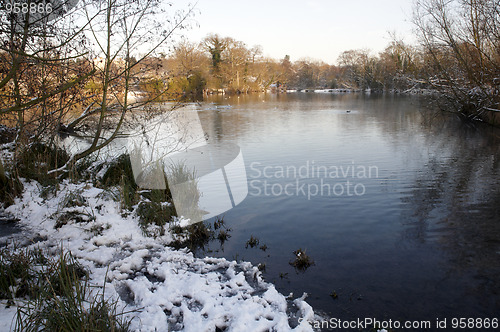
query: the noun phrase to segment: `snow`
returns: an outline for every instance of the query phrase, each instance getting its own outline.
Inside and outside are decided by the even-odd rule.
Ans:
[[[345,89],[303,89],[299,90],[293,89],[287,89],[286,91],[287,93],[304,92],[322,93],[337,94],[342,94],[346,93],[359,92],[360,90],[349,89],[347,88]]]
[[[16,317],[17,307],[13,306],[7,304],[7,300],[3,300],[1,301],[0,302],[0,331],[7,331],[12,330],[10,329],[14,327]]]
[[[118,310],[132,320],[132,331],[214,331],[217,327],[231,331],[313,331],[308,321],[321,319],[305,301],[306,294],[292,301],[277,291],[273,285],[263,280],[258,268],[247,262],[230,261],[223,258],[196,258],[186,250],[174,250],[166,245],[174,239],[167,228],[164,236],[153,238],[145,236],[139,226],[137,218],[133,213],[123,217],[118,202],[112,201],[110,192],[96,188],[89,183],[72,183],[66,181],[59,185],[57,193],[45,198],[41,197],[42,188],[37,182],[24,182],[24,195],[5,211],[19,218],[22,232],[11,236],[7,242],[39,247],[54,251],[61,247],[70,252],[90,271],[91,283],[101,286],[106,281],[105,296],[118,300]],[[92,216],[87,223],[70,221],[55,230],[57,216],[70,210],[84,212]],[[3,302],[0,306],[0,331],[9,330],[16,314],[16,307],[7,307]],[[65,202],[76,195],[84,198],[85,206],[67,208]],[[186,220],[176,220],[180,225],[186,224]],[[39,240],[34,244],[34,237]]]

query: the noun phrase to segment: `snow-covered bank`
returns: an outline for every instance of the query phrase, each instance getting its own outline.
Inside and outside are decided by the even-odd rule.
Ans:
[[[173,330],[196,331],[214,331],[216,327],[230,331],[265,331],[269,330],[284,331],[312,331],[307,320],[319,319],[302,297],[292,300],[279,293],[272,284],[263,281],[259,269],[249,263],[240,263],[217,258],[196,258],[185,250],[173,250],[166,245],[173,239],[169,231],[162,236],[153,239],[144,235],[134,214],[122,215],[118,203],[112,199],[114,193],[93,187],[90,183],[71,183],[66,181],[59,185],[57,193],[47,193],[37,182],[24,183],[24,195],[5,211],[19,218],[23,232],[12,235],[9,239],[2,239],[3,243],[45,248],[57,252],[62,247],[70,252],[89,270],[92,283],[101,286],[106,278],[106,296],[117,298],[119,310],[123,310],[132,319],[132,329],[138,331],[162,331]],[[3,304],[0,308],[0,329],[5,330],[10,328],[15,315],[14,307],[7,308]],[[89,216],[88,220],[69,220],[65,223],[56,225],[58,217],[65,213],[78,213]],[[76,196],[83,198],[83,204],[67,204],[68,199]]]

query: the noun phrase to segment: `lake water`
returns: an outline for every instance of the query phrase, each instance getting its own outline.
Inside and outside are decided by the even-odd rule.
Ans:
[[[224,219],[232,237],[221,246],[216,240],[199,254],[248,260],[256,264],[265,263],[264,277],[277,285],[279,291],[300,296],[304,291],[309,294],[308,301],[316,310],[343,320],[371,317],[381,320],[432,320],[457,317],[498,317],[500,307],[500,131],[489,127],[473,127],[454,118],[438,115],[424,107],[428,103],[424,97],[351,94],[341,95],[310,93],[294,93],[227,97],[217,96],[207,100],[199,114],[204,129],[212,142],[231,142],[240,146],[245,163],[250,192],[243,202],[225,213]],[[297,271],[289,264],[298,248],[303,248],[316,264],[303,271]],[[260,239],[257,247],[244,246],[251,236]],[[335,299],[330,296],[333,291],[339,296]],[[265,243],[267,250],[258,249]]]

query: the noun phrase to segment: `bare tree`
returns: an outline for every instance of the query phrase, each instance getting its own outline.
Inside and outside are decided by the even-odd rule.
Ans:
[[[132,103],[130,99],[131,90],[150,68],[143,64],[160,52],[165,52],[174,34],[189,26],[189,20],[193,13],[193,7],[181,12],[169,13],[169,4],[162,0],[51,0],[47,1],[29,0],[19,0],[14,7],[13,2],[5,1],[1,3],[0,20],[0,121],[16,128],[17,136],[15,143],[16,152],[27,148],[31,142],[42,142],[49,146],[55,146],[59,134],[79,135],[88,141],[88,145],[71,156],[68,162],[63,165],[53,165],[49,173],[54,175],[70,170],[75,163],[108,145],[118,137],[130,111],[143,107],[156,99],[147,99],[139,103]],[[0,160],[0,177],[5,178],[5,171]]]
[[[2,19],[0,25],[0,51],[2,62],[0,85],[0,118],[9,120],[17,125],[18,140],[27,132],[35,139],[54,131],[63,117],[79,99],[82,85],[94,72],[92,68],[75,60],[85,55],[85,37],[79,27],[64,16],[75,7],[76,0],[55,0],[51,2],[41,2],[32,0],[14,2],[3,2]]]
[[[195,44],[187,41],[183,41],[174,46],[173,58],[175,61],[176,71],[175,75],[181,75],[188,76],[195,72],[204,70],[207,64],[207,59],[202,50]]]
[[[468,119],[482,119],[491,120],[492,113],[500,112],[498,86],[500,79],[500,50],[498,46],[500,42],[500,3],[496,0],[416,0],[413,20],[420,34],[421,42],[430,64],[427,68],[428,82],[446,96],[448,103],[447,107]]]
[[[245,72],[249,63],[250,53],[243,42],[227,37],[226,39],[226,47],[223,53],[225,61],[223,66],[227,82],[232,89],[239,92],[245,90],[249,90],[245,83],[246,83]]]
[[[363,89],[370,88],[374,88],[375,82],[374,75],[375,59],[370,55],[370,51],[366,49],[361,49],[359,50],[348,50],[341,53],[338,59],[339,66],[343,67],[346,79],[344,83],[348,88],[359,88]]]

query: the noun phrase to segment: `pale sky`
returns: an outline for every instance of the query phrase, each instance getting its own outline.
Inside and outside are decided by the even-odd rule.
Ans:
[[[196,6],[197,10],[194,19],[194,26],[184,34],[191,42],[199,42],[210,33],[216,33],[224,37],[228,36],[244,42],[248,47],[259,45],[263,46],[264,55],[279,59],[289,54],[292,61],[307,57],[335,64],[340,53],[344,50],[366,48],[371,49],[375,54],[384,49],[390,41],[389,32],[395,32],[407,42],[414,42],[411,22],[412,0],[280,0],[199,0]],[[197,1],[173,0],[173,8],[181,9]]]

